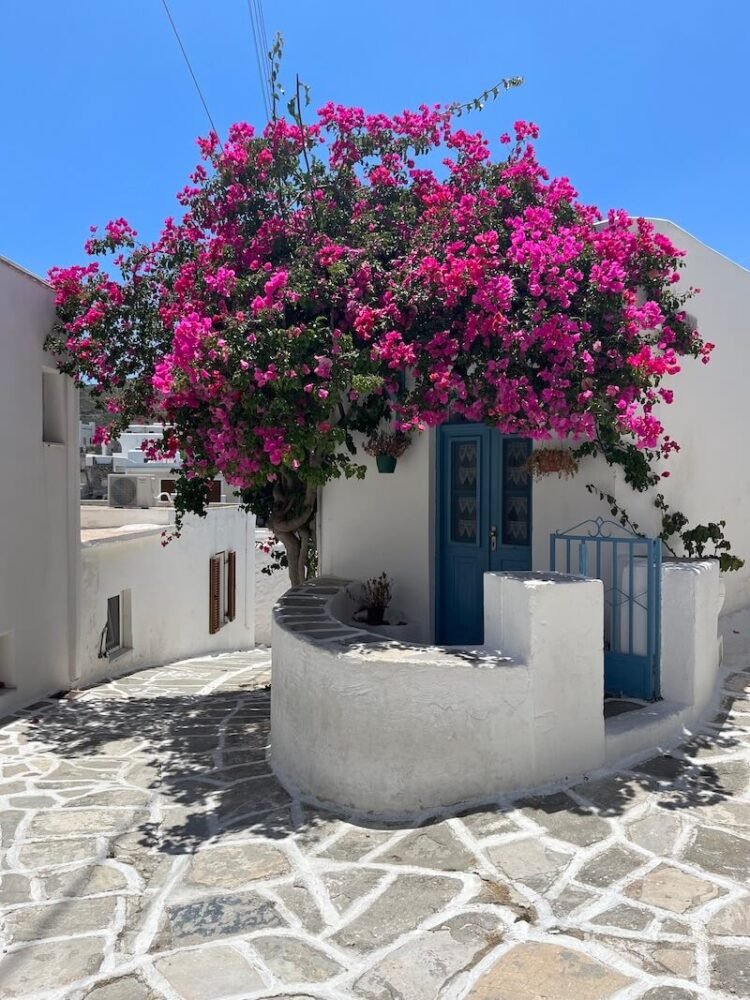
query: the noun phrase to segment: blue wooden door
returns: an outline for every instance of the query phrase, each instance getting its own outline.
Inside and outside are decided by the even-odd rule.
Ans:
[[[495,430],[479,424],[443,425],[439,430],[436,616],[436,641],[449,645],[481,644],[483,640],[483,574],[489,570],[526,570],[531,568],[531,478],[526,467],[531,444],[526,439],[503,437]]]

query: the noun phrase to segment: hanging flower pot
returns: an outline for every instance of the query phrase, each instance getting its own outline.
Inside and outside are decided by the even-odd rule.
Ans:
[[[410,436],[402,432],[393,432],[385,430],[371,436],[363,446],[365,452],[375,458],[379,473],[393,473],[398,459],[406,450],[410,443]]]
[[[536,480],[546,475],[557,474],[559,478],[568,478],[574,476],[578,468],[577,460],[569,449],[557,447],[543,447],[532,451],[527,461],[526,467]]]
[[[391,455],[385,454],[378,454],[376,457],[376,462],[379,473],[393,473],[395,470],[397,462],[397,458]],[[370,624],[378,624],[374,622]]]

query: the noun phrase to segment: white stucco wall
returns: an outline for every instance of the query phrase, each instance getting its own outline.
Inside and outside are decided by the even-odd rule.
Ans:
[[[7,686],[0,690],[0,715],[47,693],[68,688],[76,656],[76,604],[78,581],[78,412],[76,392],[68,377],[53,375],[61,380],[59,423],[62,443],[43,442],[43,369],[55,374],[54,360],[43,352],[43,343],[54,321],[54,295],[46,282],[0,258],[0,450],[3,471],[0,477],[0,678]]]
[[[434,433],[418,435],[398,462],[394,474],[379,474],[374,460],[359,448],[357,459],[368,467],[365,480],[335,480],[322,490],[319,531],[320,569],[322,575],[331,574],[361,580],[379,576],[384,570],[394,582],[393,605],[420,628],[419,641],[429,641],[432,637],[434,592],[433,588],[434,512]]]
[[[602,587],[600,581],[529,575],[490,574],[486,576],[485,628],[491,642],[477,650],[453,654],[446,650],[400,643],[392,645],[362,630],[358,635],[332,618],[330,610],[340,584],[324,579],[293,592],[280,602],[274,619],[271,762],[282,783],[317,800],[380,814],[393,815],[488,798],[501,792],[563,779],[602,765],[604,757],[602,642]]]
[[[717,626],[720,598],[718,565],[713,561],[665,563],[662,572],[662,683],[664,700],[604,719],[603,587],[601,581],[547,573],[490,573],[484,577],[485,645],[474,649],[447,649],[402,642],[392,643],[336,615],[348,581],[325,577],[285,594],[274,611],[271,765],[284,786],[322,805],[332,804],[392,817],[444,806],[491,800],[501,793],[547,785],[644,757],[679,742],[711,708],[718,693],[719,657]]]
[[[80,634],[77,684],[85,685],[107,676],[186,657],[250,648],[254,645],[254,518],[232,506],[210,508],[205,518],[187,517],[181,537],[161,546],[162,524],[167,524],[172,512],[159,508],[140,512],[94,508],[83,516],[96,524],[91,535],[101,529],[103,520],[112,526],[128,524],[133,514],[148,516],[152,527],[139,518],[133,520],[128,532],[84,541],[81,547],[81,579]],[[209,634],[209,558],[216,553],[228,550],[236,551],[236,618],[213,635]],[[106,622],[107,598],[130,591],[130,647],[109,659],[97,657],[102,629]]]
[[[289,589],[290,583],[287,570],[282,568],[269,574],[262,572],[263,568],[269,566],[273,561],[271,556],[256,548],[255,557],[255,640],[257,644],[270,646],[272,641],[272,611],[279,598]],[[256,542],[266,541],[273,535],[268,529],[257,529],[255,533]]]

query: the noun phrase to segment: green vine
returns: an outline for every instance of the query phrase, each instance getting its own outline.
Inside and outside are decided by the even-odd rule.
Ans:
[[[718,559],[721,572],[737,571],[744,566],[744,560],[731,553],[731,542],[725,537],[724,530],[727,523],[723,520],[701,524],[688,528],[689,520],[684,513],[672,509],[660,492],[654,499],[654,505],[661,515],[661,530],[658,536],[669,553],[675,557],[679,555],[674,544],[681,545],[684,555],[691,559],[712,558]],[[612,517],[617,519],[621,525],[636,534],[641,534],[638,524],[634,522],[612,494],[606,493],[589,482],[585,488],[589,493],[608,505]]]

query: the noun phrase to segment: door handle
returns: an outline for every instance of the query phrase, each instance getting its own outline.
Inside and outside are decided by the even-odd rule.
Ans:
[[[494,524],[490,528],[490,548],[492,552],[496,551],[497,547],[497,528]]]

